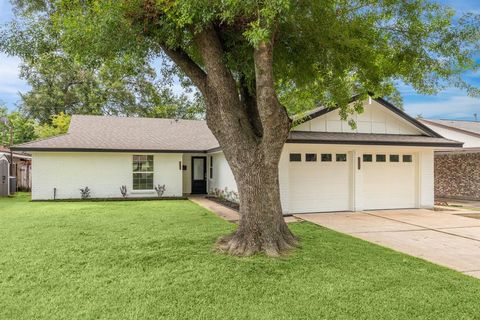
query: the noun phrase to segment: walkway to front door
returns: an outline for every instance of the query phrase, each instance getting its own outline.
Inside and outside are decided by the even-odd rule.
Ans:
[[[332,213],[297,214],[296,217],[322,226],[414,256],[445,266],[475,277],[480,278],[480,220],[441,212],[421,209],[413,210],[388,210],[347,213],[342,212]]]

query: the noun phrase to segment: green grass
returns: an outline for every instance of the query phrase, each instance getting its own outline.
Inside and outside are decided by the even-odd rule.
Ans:
[[[187,200],[169,201],[42,203],[28,202],[28,196],[24,194],[13,198],[0,200],[0,319],[271,319],[472,319],[480,317],[480,281],[445,268],[307,223],[295,223],[290,227],[302,240],[302,248],[285,257],[275,259],[259,256],[248,258],[236,258],[212,252],[212,245],[216,238],[233,230],[233,226]]]

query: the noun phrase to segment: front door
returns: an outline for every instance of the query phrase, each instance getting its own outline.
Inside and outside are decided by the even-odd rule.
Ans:
[[[207,189],[206,182],[206,157],[192,157],[192,189],[191,194],[206,194]]]

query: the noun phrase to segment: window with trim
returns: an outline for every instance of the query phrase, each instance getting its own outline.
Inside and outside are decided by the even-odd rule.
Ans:
[[[133,155],[133,190],[150,190],[154,189],[153,177],[154,175],[154,164],[153,155]]]
[[[372,162],[373,160],[372,154],[363,154],[363,162]]]
[[[301,160],[301,154],[299,153],[290,153],[290,161],[293,162],[300,162]]]
[[[322,153],[321,156],[321,161],[324,162],[331,162],[332,160],[332,154],[330,154]]]
[[[391,154],[393,155],[389,155],[389,161],[392,162],[399,162],[399,157],[400,159],[399,155],[395,155]]]
[[[402,158],[403,162],[412,162],[412,155],[403,155]]]
[[[308,162],[316,162],[317,160],[317,154],[313,153],[307,153],[305,156],[305,161]]]
[[[214,178],[213,177],[213,156],[210,156],[210,179]]]
[[[376,157],[376,162],[386,162],[386,155],[382,154],[377,154]]]
[[[346,162],[347,160],[347,154],[336,154],[336,162]]]

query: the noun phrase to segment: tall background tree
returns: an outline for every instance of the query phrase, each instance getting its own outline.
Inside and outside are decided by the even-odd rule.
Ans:
[[[15,1],[17,19],[0,34],[0,50],[22,59],[20,78],[25,79],[30,88],[29,92],[21,93],[18,106],[21,113],[38,121],[42,124],[51,123],[54,116],[62,113],[67,115],[78,114],[115,115],[176,118],[195,118],[202,117],[204,110],[203,102],[198,95],[175,94],[172,90],[172,78],[168,76],[158,76],[147,56],[123,55],[117,59],[110,60],[97,64],[86,64],[65,53],[59,41],[59,32],[54,27],[50,18],[53,8],[48,1]]]
[[[0,118],[5,118],[9,121],[6,123],[0,122],[0,140],[1,138],[0,146],[5,146],[10,145],[10,127],[13,126],[13,143],[17,144],[33,140],[33,139],[37,138],[35,131],[36,124],[34,120],[25,116],[21,113],[17,111],[10,112],[5,105],[0,104]]]
[[[446,85],[456,85],[476,95],[477,89],[462,81],[461,74],[465,69],[475,70],[478,66],[472,58],[478,47],[479,32],[478,17],[466,16],[456,22],[453,11],[432,1],[412,0],[309,0],[305,1],[283,0],[234,0],[222,1],[200,0],[57,0],[48,2],[47,19],[58,36],[59,45],[71,59],[96,68],[129,56],[142,61],[154,57],[162,57],[173,62],[175,67],[165,67],[166,73],[189,79],[204,97],[207,124],[217,139],[231,167],[239,190],[241,218],[237,229],[233,234],[220,238],[216,247],[232,254],[245,255],[261,252],[274,256],[295,247],[298,242],[283,220],[279,194],[278,165],[282,149],[292,124],[288,114],[297,113],[321,103],[328,107],[338,107],[343,118],[348,119],[350,114],[362,111],[360,104],[348,104],[353,93],[366,97],[369,92],[377,96],[396,95],[395,84],[402,81],[422,93],[434,93]],[[19,8],[27,12],[36,8],[42,1],[20,2]]]

